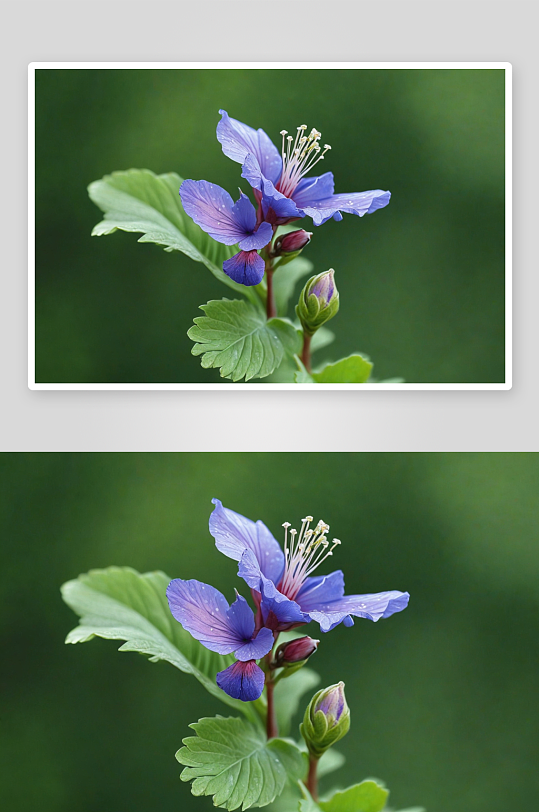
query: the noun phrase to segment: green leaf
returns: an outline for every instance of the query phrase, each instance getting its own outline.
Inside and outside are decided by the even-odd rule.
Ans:
[[[311,374],[307,372],[307,370],[301,360],[297,355],[294,360],[296,361],[297,370],[295,373],[295,383],[315,383],[315,381]]]
[[[131,568],[110,567],[102,570],[94,570],[64,584],[61,589],[63,599],[80,617],[80,624],[67,635],[66,643],[76,643],[89,641],[95,637],[125,641],[119,650],[138,652],[149,656],[152,662],[163,660],[170,663],[183,672],[195,676],[210,693],[228,705],[244,713],[253,721],[259,722],[254,703],[244,703],[230,697],[216,685],[215,675],[235,661],[231,655],[225,657],[208,650],[192,637],[171,615],[166,597],[166,588],[171,579],[162,572],[139,573]]]
[[[288,735],[290,732],[292,720],[298,709],[300,701],[303,695],[314,688],[320,681],[319,675],[314,671],[307,667],[303,667],[293,675],[278,682],[274,690],[278,728],[281,735]]]
[[[373,365],[358,354],[353,354],[334,363],[327,364],[321,370],[311,373],[316,383],[365,383],[369,378]]]
[[[338,791],[328,800],[318,802],[319,807],[325,812],[381,812],[385,805],[389,792],[383,787],[371,780],[366,780],[358,784],[350,787],[342,791]]]
[[[190,219],[184,211],[178,191],[184,179],[175,173],[156,175],[147,169],[131,169],[116,172],[90,184],[88,190],[90,198],[104,213],[104,219],[93,228],[92,235],[99,236],[112,233],[118,229],[129,232],[143,232],[138,242],[150,242],[164,246],[166,251],[178,250],[197,262],[203,263],[221,282],[255,302],[258,298],[254,292],[230,279],[222,270],[223,262],[238,252],[238,246],[225,246],[215,241]]]
[[[298,257],[284,265],[277,265],[273,277],[273,285],[275,301],[279,315],[286,315],[289,301],[293,294],[297,282],[312,271],[314,266],[309,260],[303,257]]]
[[[193,355],[202,355],[201,364],[203,368],[219,368],[221,376],[237,381],[243,378],[247,381],[253,378],[262,378],[268,376],[280,365],[285,353],[292,355],[300,349],[300,340],[297,332],[291,323],[281,318],[274,318],[267,321],[265,315],[260,309],[245,301],[223,299],[211,301],[200,307],[206,315],[194,319],[195,324],[188,332],[188,336],[196,343],[192,350]]]
[[[295,383],[364,383],[368,381],[373,365],[359,354],[355,354],[349,356],[334,363],[328,363],[323,367],[309,374],[299,358],[295,358],[298,369],[295,375]]]
[[[263,732],[241,719],[218,717],[204,718],[190,725],[197,735],[183,740],[184,746],[176,754],[176,758],[185,768],[180,775],[183,781],[193,781],[191,789],[194,796],[213,795],[213,804],[231,810],[238,808],[261,807],[271,803],[282,791],[288,778],[295,781],[304,777],[307,766],[307,758],[293,742],[278,738],[267,740]]]

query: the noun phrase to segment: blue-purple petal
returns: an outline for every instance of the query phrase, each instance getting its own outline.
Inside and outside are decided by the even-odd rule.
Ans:
[[[230,696],[241,701],[254,701],[260,697],[264,688],[265,676],[261,668],[252,660],[247,662],[237,662],[217,674],[216,679],[218,686]]]
[[[282,169],[282,161],[280,153],[266,133],[261,129],[257,130],[237,120],[230,118],[225,110],[219,110],[222,118],[217,127],[217,137],[221,144],[224,154],[239,163],[243,163],[247,154],[252,153],[256,158],[265,177],[276,183],[280,176]]]
[[[238,575],[245,580],[249,587],[262,595],[260,606],[265,625],[274,630],[282,630],[293,625],[309,622],[309,615],[303,612],[298,604],[281,593],[274,582],[263,575],[256,557],[251,549],[245,549],[239,562]]]
[[[294,219],[298,219],[304,216],[293,200],[284,195],[276,189],[273,182],[264,175],[257,159],[253,154],[247,154],[242,167],[242,176],[249,182],[253,189],[257,190],[262,195],[262,207],[264,216],[267,221],[273,223]]]
[[[384,207],[388,204],[391,196],[390,191],[372,190],[367,192],[333,195],[327,198],[312,200],[301,206],[302,212],[313,219],[313,223],[317,226],[321,225],[331,218],[338,219],[334,216],[341,211],[362,216]]]
[[[218,185],[205,181],[185,180],[180,188],[180,194],[183,206],[186,212],[194,221],[198,225],[215,240],[226,245],[233,245],[245,237],[248,233],[236,219],[232,197]],[[256,220],[256,214],[254,208],[247,199],[252,209]]]
[[[237,593],[236,598],[227,610],[226,617],[229,626],[236,636],[237,640],[244,646],[245,641],[250,641],[253,634],[255,625],[253,611],[244,597]]]
[[[309,609],[308,614],[311,619],[319,623],[322,632],[329,631],[351,616],[355,616],[377,621],[381,618],[386,618],[397,612],[404,610],[408,604],[410,594],[397,591],[391,591],[374,594],[344,596],[336,600],[320,604],[315,608]],[[344,625],[352,625],[347,621]]]
[[[296,602],[286,597],[276,589],[271,589],[271,583],[267,579],[263,579],[262,586],[262,600],[260,606],[264,622],[268,627],[279,631],[309,622],[310,618],[308,613],[304,613]]]
[[[274,642],[274,635],[270,629],[264,627],[259,630],[257,636],[253,639],[248,641],[234,652],[237,659],[241,661],[256,660],[262,658],[272,649]]]
[[[250,233],[254,231],[256,224],[256,211],[253,205],[247,196],[239,188],[240,196],[236,203],[232,207],[231,212],[235,221],[244,233]]]
[[[265,262],[256,251],[241,251],[223,263],[223,269],[227,276],[237,283],[247,286],[253,286],[259,284],[263,277],[265,268]]]
[[[234,623],[235,613],[229,616],[229,606],[223,595],[213,587],[195,580],[175,579],[168,585],[166,593],[172,615],[190,634],[207,648],[221,654],[230,654],[246,641]],[[250,609],[252,627],[247,637],[251,636],[254,629],[254,619],[253,614]],[[245,619],[242,626],[245,627]]]
[[[344,576],[342,571],[339,570],[325,576],[313,577],[307,577],[296,598],[296,600],[303,612],[308,612],[312,609],[315,610],[319,605],[331,602],[344,597]]]
[[[273,229],[269,222],[262,222],[254,233],[248,235],[239,242],[239,247],[244,251],[259,250],[269,243],[273,236]]]
[[[297,207],[294,201],[281,195],[279,192],[273,196],[269,196],[263,193],[262,200],[262,208],[264,216],[268,221],[274,224],[281,224],[304,217],[303,211]]]
[[[294,201],[299,208],[310,205],[312,201],[329,198],[333,196],[334,190],[334,177],[332,172],[328,172],[320,176],[307,177],[302,179],[297,186],[292,195]]]
[[[213,499],[214,509],[210,517],[209,525],[210,533],[214,537],[217,549],[228,557],[239,562],[245,549],[252,551],[260,573],[274,582],[280,580],[284,567],[284,555],[278,543],[262,521],[254,522],[238,513],[224,507],[219,499]]]

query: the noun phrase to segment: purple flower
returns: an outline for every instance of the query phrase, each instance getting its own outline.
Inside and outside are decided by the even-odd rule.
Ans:
[[[233,604],[229,606],[223,595],[213,587],[195,580],[174,579],[168,586],[166,594],[172,615],[192,636],[210,650],[223,655],[233,653],[238,661],[217,674],[217,684],[232,697],[246,701],[252,701],[261,695],[264,685],[264,672],[255,662],[271,650],[274,642],[274,635],[269,628],[260,628],[255,634],[255,621],[253,613],[246,600],[238,594]]]
[[[180,194],[183,206],[187,214],[207,233],[215,240],[226,245],[239,245],[240,252],[223,264],[224,272],[236,282],[249,286],[258,284],[263,277],[265,264],[263,258],[256,252],[270,242],[273,234],[272,226],[264,221],[257,225],[256,210],[247,196],[240,191],[240,196],[236,204],[228,193],[218,185],[204,181],[185,180],[180,187]]]
[[[226,156],[242,164],[242,176],[249,182],[262,209],[264,220],[274,224],[280,224],[308,216],[312,217],[314,225],[321,225],[331,218],[341,221],[343,212],[363,216],[387,205],[391,195],[389,191],[375,190],[365,192],[334,194],[334,179],[331,171],[319,176],[305,178],[311,169],[322,159],[331,147],[325,143],[323,151],[319,143],[321,135],[314,127],[306,136],[307,125],[298,126],[295,138],[282,129],[282,145],[281,154],[261,128],[257,131],[245,124],[229,117],[225,110],[219,110],[222,118],[217,127],[217,137]]]
[[[344,575],[340,569],[324,576],[312,576],[315,570],[342,543],[337,539],[327,540],[329,526],[321,521],[312,529],[313,516],[303,519],[299,534],[285,522],[284,552],[266,526],[260,521],[254,522],[224,507],[219,500],[214,499],[215,508],[210,517],[210,531],[215,539],[217,548],[227,556],[239,562],[238,573],[250,587],[254,601],[259,609],[265,626],[276,631],[282,631],[314,620],[320,624],[321,631],[327,632],[342,623],[346,626],[354,625],[353,616],[366,618],[375,621],[403,610],[408,604],[410,594],[396,591],[359,595],[344,595]]]

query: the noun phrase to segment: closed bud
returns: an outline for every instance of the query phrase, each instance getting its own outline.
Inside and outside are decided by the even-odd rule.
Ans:
[[[334,270],[331,269],[309,279],[301,293],[296,311],[304,330],[307,334],[312,335],[326,322],[338,313],[339,305],[339,296],[334,279]]]
[[[273,252],[274,256],[279,256],[292,253],[296,254],[302,250],[310,241],[313,234],[302,229],[301,230],[293,231],[278,237],[275,241],[273,248]]]
[[[305,636],[280,645],[275,652],[274,664],[275,662],[275,668],[294,666],[294,670],[298,667],[303,665],[312,654],[316,651],[319,641],[313,639],[308,636]]]
[[[301,733],[312,756],[317,759],[321,757],[325,751],[348,732],[350,725],[350,712],[345,699],[343,682],[340,682],[316,693],[307,707],[303,722],[300,727]]]

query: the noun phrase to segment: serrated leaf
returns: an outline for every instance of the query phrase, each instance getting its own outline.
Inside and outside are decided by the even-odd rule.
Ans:
[[[260,309],[245,301],[223,299],[211,301],[201,307],[205,315],[194,319],[195,324],[188,332],[188,336],[196,343],[192,350],[193,355],[201,355],[201,365],[205,368],[219,368],[221,376],[237,381],[243,378],[247,381],[253,378],[263,378],[270,375],[280,364],[286,352],[291,355],[300,350],[300,339],[297,332],[291,323],[281,318],[274,318],[267,321],[264,313]]]
[[[284,316],[287,312],[289,301],[294,292],[296,284],[300,279],[312,272],[314,266],[309,260],[303,257],[298,257],[283,265],[277,265],[273,277],[273,285],[275,302],[278,314]]]
[[[292,720],[298,710],[300,701],[303,695],[314,688],[320,682],[320,677],[314,670],[304,667],[290,677],[280,680],[275,687],[274,691],[276,712],[279,731],[281,735],[288,735],[290,731]]]
[[[257,297],[254,292],[230,279],[222,270],[223,262],[238,252],[238,246],[226,246],[214,240],[192,221],[183,208],[178,191],[184,179],[175,173],[156,175],[148,169],[131,169],[126,171],[117,171],[90,184],[88,190],[90,198],[104,213],[104,219],[93,228],[92,235],[99,236],[112,233],[118,229],[129,232],[143,232],[138,242],[150,242],[164,246],[166,251],[178,250],[197,262],[203,263],[221,282],[256,303]]]
[[[330,799],[318,802],[319,807],[325,812],[381,812],[385,805],[389,794],[388,790],[371,780],[366,780],[341,791],[336,791]]]
[[[214,675],[235,661],[232,656],[223,656],[210,651],[193,638],[171,615],[166,598],[166,588],[171,579],[161,571],[142,574],[131,568],[111,567],[103,570],[94,570],[64,584],[61,589],[63,599],[80,618],[80,624],[67,635],[66,643],[86,642],[95,637],[125,641],[119,650],[138,652],[149,656],[152,662],[162,660],[170,663],[183,672],[195,676],[210,693],[228,705],[244,713],[254,722],[258,722],[258,716],[252,703],[244,703],[228,696],[216,684]]]
[[[373,365],[359,354],[354,354],[338,361],[334,363],[329,363],[317,370],[308,373],[305,367],[299,358],[295,358],[298,369],[295,375],[295,379],[296,383],[318,383],[322,384],[345,383],[364,383],[368,381]]]
[[[369,378],[373,365],[358,354],[353,354],[334,363],[327,364],[321,369],[312,373],[313,380],[318,383],[365,383]]]
[[[267,740],[263,732],[241,719],[219,717],[203,718],[190,726],[197,735],[183,740],[184,746],[176,754],[176,758],[185,768],[181,774],[182,781],[193,781],[191,789],[194,796],[212,795],[214,805],[231,810],[265,806],[273,801],[282,791],[288,778],[294,782],[304,777],[307,765],[306,757],[293,742],[278,738]]]

